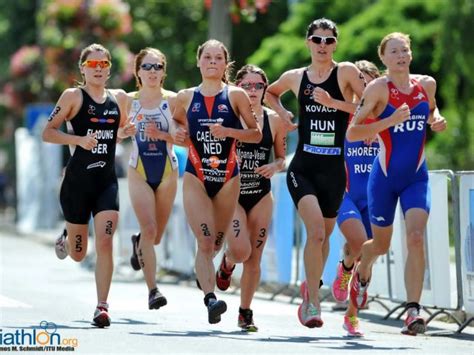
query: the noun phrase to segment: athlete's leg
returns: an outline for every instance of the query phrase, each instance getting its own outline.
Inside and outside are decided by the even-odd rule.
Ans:
[[[215,224],[215,232],[216,238],[215,251],[220,249],[225,239],[224,240],[226,234],[229,230],[236,207],[238,203],[238,199],[240,186],[240,176],[237,175],[225,183],[213,199],[212,203],[213,205],[213,212]]]
[[[424,209],[418,208],[410,208],[405,214],[406,233],[407,245],[407,256],[405,268],[405,282],[407,294],[407,303],[414,302],[419,303],[423,287],[424,274],[425,270],[424,236],[428,217],[428,213]]]
[[[336,222],[336,218],[324,218],[325,232],[325,238],[323,244],[322,250],[323,256],[323,271],[329,254],[330,249],[330,245],[329,238],[334,228]]]
[[[176,169],[171,172],[161,183],[158,188],[155,194],[156,198],[156,214],[157,230],[154,242],[155,245],[161,244],[160,243],[170,216],[173,208],[173,204],[175,199],[177,190],[178,170]]]
[[[79,262],[83,260],[87,253],[88,237],[89,233],[88,232],[88,224],[74,224],[67,222],[66,223],[67,236],[66,240],[67,246],[66,246],[68,253],[73,260]]]
[[[250,237],[248,228],[247,215],[243,207],[237,203],[232,221],[225,236],[226,240],[225,259],[225,267],[229,272],[236,263],[241,263],[246,261],[250,256],[252,249],[250,241]]]
[[[316,196],[312,195],[305,195],[298,203],[298,212],[302,219],[306,228],[307,238],[304,250],[304,261],[306,277],[309,294],[309,303],[313,304],[319,308],[319,283],[322,275],[324,263],[323,256],[323,246],[325,239],[325,222]]]
[[[97,256],[95,275],[96,279],[97,292],[98,302],[106,302],[110,288],[113,271],[113,236],[116,230],[119,212],[117,211],[107,210],[109,211],[101,211],[94,216],[95,238],[96,236],[95,244]]]
[[[339,227],[346,240],[346,243],[344,247],[344,255],[343,260],[344,264],[347,268],[351,268],[354,264],[354,263],[360,256],[363,243],[367,240],[367,235],[364,227],[360,220],[355,218],[349,218],[339,225]]]
[[[214,218],[212,214],[213,209],[212,202],[201,182],[194,176],[185,172],[183,179],[183,199],[185,212],[189,224],[197,240],[197,250],[195,264],[197,278],[202,289],[205,295],[215,290],[215,272],[213,262],[215,239],[215,232]]]
[[[140,240],[137,252],[140,265],[143,272],[148,289],[150,290],[156,287],[156,262],[154,246],[154,241],[156,236],[157,230],[156,214],[158,209],[155,203],[155,195],[152,189],[140,174],[134,168],[128,168],[128,174],[129,192],[132,205],[136,215],[140,228]]]
[[[244,262],[241,280],[241,300],[240,307],[243,309],[250,309],[251,303],[260,281],[261,269],[260,265],[264,247],[268,238],[268,231],[272,215],[273,203],[273,199],[271,193],[269,193],[264,197],[249,211],[248,218],[248,225],[250,236],[251,248],[251,256]]]
[[[383,255],[387,253],[389,249],[393,230],[393,226],[382,227],[372,224],[373,239],[367,241],[362,245],[361,258],[360,262],[358,265],[357,271],[362,282],[366,282],[370,280],[371,274],[372,265],[376,260],[379,255]]]

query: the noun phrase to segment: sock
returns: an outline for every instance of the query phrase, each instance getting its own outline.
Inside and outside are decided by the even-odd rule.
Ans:
[[[347,267],[344,262],[344,260],[341,261],[341,262],[344,270],[348,272],[352,271],[354,267],[354,265],[353,263],[351,267]]]
[[[249,309],[244,309],[240,307],[239,308],[239,314],[244,314],[249,311],[251,311],[250,307]]]
[[[406,309],[408,310],[410,308],[415,308],[419,312],[421,307],[420,307],[419,303],[415,302],[408,302],[406,305]]]
[[[104,309],[108,310],[109,306],[107,302],[105,301],[99,301],[97,305],[97,308],[106,308]]]
[[[206,294],[204,298],[204,302],[207,307],[208,305],[210,300],[212,299],[217,300],[216,296],[213,292],[209,292],[211,293]]]

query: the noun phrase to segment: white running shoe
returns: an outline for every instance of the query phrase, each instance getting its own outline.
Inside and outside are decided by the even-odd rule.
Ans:
[[[59,259],[63,260],[64,259],[68,256],[67,246],[67,242],[66,237],[67,239],[67,232],[65,228],[62,233],[57,239],[55,243],[55,249],[56,255]]]

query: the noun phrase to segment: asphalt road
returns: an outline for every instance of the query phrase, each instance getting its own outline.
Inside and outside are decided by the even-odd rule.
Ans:
[[[157,311],[148,311],[147,306],[147,291],[144,282],[138,276],[126,277],[121,273],[114,276],[109,300],[112,325],[106,329],[97,329],[90,324],[96,303],[94,272],[68,259],[61,261],[56,258],[52,246],[41,243],[32,236],[25,238],[0,230],[0,351],[12,351],[12,342],[16,340],[18,348],[31,346],[29,353],[40,353],[53,350],[59,352],[57,348],[35,348],[50,339],[59,343],[63,352],[98,353],[186,353],[267,354],[342,353],[375,353],[474,354],[474,330],[468,327],[462,335],[451,335],[456,326],[436,321],[430,323],[427,335],[413,337],[400,335],[402,320],[382,320],[383,309],[372,302],[371,309],[361,314],[361,327],[366,334],[364,338],[348,338],[342,327],[342,312],[331,311],[332,303],[322,302],[324,326],[319,329],[309,329],[300,325],[296,315],[299,299],[292,305],[285,296],[271,302],[268,295],[259,293],[253,304],[255,322],[260,330],[256,333],[242,333],[237,326],[239,295],[218,293],[218,297],[227,301],[228,310],[217,325],[208,324],[202,293],[191,283],[166,283],[160,285],[161,292],[168,298],[168,305]],[[36,338],[36,345],[31,345]]]

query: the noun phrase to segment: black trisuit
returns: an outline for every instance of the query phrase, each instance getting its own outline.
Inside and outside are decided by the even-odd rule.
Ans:
[[[239,203],[247,213],[271,190],[271,184],[270,180],[259,174],[254,172],[255,169],[264,165],[268,164],[273,144],[273,139],[269,120],[267,112],[264,110],[263,118],[262,139],[259,143],[248,143],[238,142],[237,147],[237,152],[240,162],[240,188]]]
[[[109,210],[119,211],[118,192],[118,184],[115,172],[115,153],[117,134],[120,122],[120,111],[116,99],[110,92],[106,91],[107,96],[105,102],[101,104],[94,101],[85,90],[81,89],[83,100],[82,105],[77,115],[67,122],[68,132],[75,135],[84,136],[96,132],[97,146],[90,151],[78,146],[71,147],[71,157],[68,162],[61,188],[60,201],[64,216],[67,222],[75,224],[87,224],[91,215],[95,216],[99,212]]]
[[[325,90],[335,99],[344,100],[337,81],[338,65],[332,71],[325,82],[318,84],[311,83],[308,78],[306,70],[304,71],[298,94],[299,110],[299,118],[298,131],[299,139],[295,154],[287,171],[287,184],[296,208],[300,199],[307,195],[316,195],[324,218],[335,218],[344,193],[346,179],[344,164],[344,139],[348,123],[349,113],[326,107],[314,101],[312,95],[314,88],[319,87]]]

